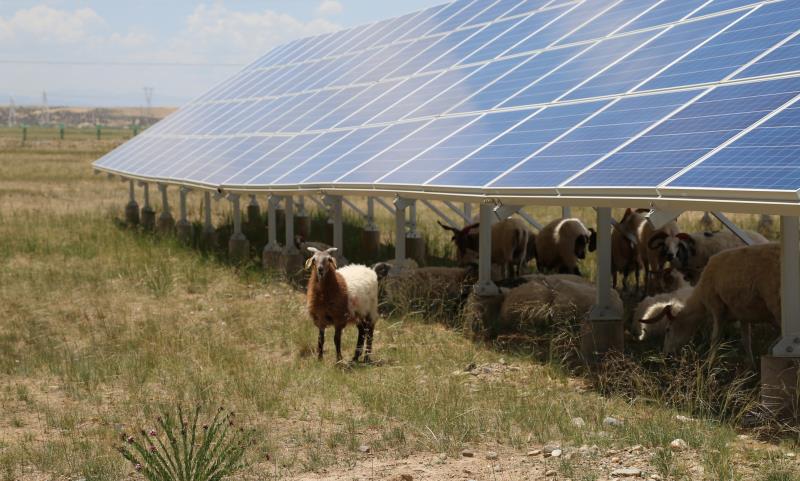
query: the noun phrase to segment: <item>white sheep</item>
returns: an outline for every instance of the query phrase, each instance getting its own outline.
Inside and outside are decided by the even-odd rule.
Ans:
[[[546,225],[535,238],[537,266],[540,271],[554,271],[560,273],[580,275],[580,271],[578,267],[578,260],[586,258],[586,251],[594,252],[596,243],[596,232],[592,229],[588,229],[580,220],[573,218],[555,220]]]
[[[767,322],[779,327],[781,316],[780,275],[781,248],[778,244],[770,243],[726,250],[711,257],[696,286],[685,303],[668,304],[652,317],[640,320],[646,324],[654,324],[666,318],[668,323],[664,344],[664,353],[673,353],[690,341],[701,324],[711,318],[712,324],[711,340],[714,345],[719,342],[722,325],[737,321],[741,324],[742,340],[746,352],[752,362],[751,322]]]
[[[362,265],[350,265],[337,270],[336,260],[333,256],[337,248],[331,248],[321,251],[313,247],[307,247],[313,255],[306,263],[306,269],[314,269],[309,278],[307,289],[307,309],[315,325],[319,329],[318,350],[318,358],[323,359],[324,331],[329,325],[335,328],[334,340],[336,349],[337,361],[341,361],[341,332],[349,324],[355,324],[358,329],[358,339],[353,361],[357,362],[364,351],[364,362],[370,362],[374,327],[378,319],[378,279],[374,270]]]
[[[696,284],[704,268],[712,256],[727,249],[745,246],[745,242],[731,232],[727,231],[720,232],[699,232],[690,234],[682,233],[664,240],[663,251],[665,259],[673,266],[682,272],[692,284]],[[754,244],[764,244],[769,241],[757,232],[746,231]]]
[[[672,305],[679,309],[683,306],[693,291],[693,287],[689,286],[685,286],[672,292],[667,292],[647,297],[638,304],[634,312],[631,327],[631,331],[636,338],[641,341],[649,340],[654,338],[661,337],[665,334],[667,323],[664,318],[659,321],[654,323],[643,323],[640,321],[651,319],[658,315],[668,305]]]

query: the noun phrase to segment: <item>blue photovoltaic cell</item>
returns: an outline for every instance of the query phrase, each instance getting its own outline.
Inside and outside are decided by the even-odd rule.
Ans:
[[[467,112],[487,110],[495,107],[501,102],[530,83],[532,79],[537,79],[540,71],[552,69],[544,59],[541,64],[528,62],[517,69],[529,57],[516,57],[508,59],[495,61],[478,71],[467,80],[472,88],[471,92],[459,99],[452,112]],[[552,52],[544,52],[541,56],[547,56]]]
[[[458,62],[462,57],[460,53],[461,45],[471,45],[475,37],[469,38],[479,31],[480,27],[470,27],[472,28],[457,31],[449,34],[430,48],[392,74],[394,76],[417,73],[419,71],[434,71],[449,68]]]
[[[698,45],[742,15],[742,13],[714,17],[704,20],[676,26],[649,43],[567,96],[564,100],[585,98],[624,93],[632,89]]]
[[[566,11],[567,7],[563,7],[550,9],[536,13],[528,17],[520,18],[519,17],[509,20],[514,26],[486,43],[473,53],[462,60],[460,64],[466,64],[485,61],[494,59],[502,54],[533,33],[542,28],[550,22]],[[499,22],[498,24],[505,24],[508,22]]]
[[[474,72],[479,67],[473,66],[450,71],[443,73],[402,100],[373,119],[371,123],[393,122],[399,120],[407,115],[418,106],[425,103],[443,91],[457,84],[465,79]]]
[[[796,31],[800,22],[800,6],[786,9],[784,4],[772,4],[760,8],[677,63],[643,86],[642,90],[668,88],[692,84],[719,81]]]
[[[425,10],[420,13],[419,21],[409,26],[410,27],[404,34],[395,40],[402,40],[421,37],[428,31],[435,27],[442,19],[437,15],[447,8],[449,8],[451,4],[442,4]]]
[[[392,59],[392,63],[388,65],[386,69],[382,71],[382,78],[395,78],[415,74],[422,67],[433,60],[425,52],[437,44],[445,41],[446,35],[445,36],[429,37],[419,39],[405,43],[405,47]]]
[[[299,149],[282,158],[275,161],[270,168],[254,178],[249,182],[259,184],[271,184],[291,170],[295,168],[301,163],[314,156],[330,145],[340,140],[349,133],[346,131],[337,131],[320,135],[309,142]]]
[[[602,69],[607,68],[647,40],[656,35],[657,31],[649,31],[641,33],[608,39],[593,45],[583,46],[584,50],[580,54],[547,75],[538,79],[535,83],[501,105],[503,107],[529,105],[551,102],[563,96],[582,82],[594,75],[598,74]]]
[[[693,17],[708,15],[731,9],[743,7],[759,3],[758,0],[715,0],[708,5],[704,7],[694,14]]]
[[[305,179],[321,170],[334,161],[351,151],[376,134],[381,131],[384,127],[369,127],[351,131],[347,131],[345,136],[337,142],[333,143],[324,150],[309,158],[300,163],[281,177],[276,180],[274,184],[283,185],[288,185],[300,183]]]
[[[296,117],[296,120],[286,125],[282,130],[284,132],[298,132],[306,129],[316,121],[322,117],[328,112],[334,110],[339,106],[348,101],[349,99],[358,95],[368,87],[365,86],[358,86],[341,89],[341,90],[332,92],[332,94],[316,102],[314,106],[304,114]]]
[[[213,138],[202,144],[202,148],[191,151],[188,156],[182,156],[181,168],[177,169],[170,177],[179,179],[188,178],[201,179],[208,173],[202,171],[200,168],[208,164],[212,164],[218,159],[229,149],[243,140],[240,138]],[[159,171],[161,167],[154,164],[142,169],[142,173],[148,172],[151,175],[165,175],[166,173]]]
[[[263,137],[249,137],[243,139],[239,138],[234,140],[229,147],[218,155],[213,157],[209,162],[195,168],[198,173],[210,173],[202,179],[205,183],[216,184],[223,182],[239,169],[234,169],[234,162],[241,157],[245,155],[265,140]],[[189,178],[196,177],[190,174]]]
[[[233,185],[243,185],[268,168],[271,164],[272,158],[267,155],[291,139],[291,137],[285,136],[272,136],[266,138],[263,142],[245,155],[236,160],[230,167],[230,173],[228,177],[224,182]],[[238,166],[238,170],[233,168]]]
[[[327,91],[318,91],[314,93],[306,93],[297,95],[288,102],[284,104],[277,110],[271,114],[266,123],[257,130],[262,133],[269,132],[276,132],[285,127],[289,120],[304,114],[320,102],[323,102],[336,92],[332,90]]]
[[[422,37],[428,34],[443,22],[450,18],[469,4],[472,3],[472,0],[458,0],[444,5],[443,4],[442,8],[434,12],[427,16],[428,21],[422,21],[414,28],[411,29],[403,36],[399,38],[402,39]]]
[[[627,98],[616,102],[529,159],[492,184],[493,187],[517,187],[530,183],[541,186],[558,185],[613,151],[625,142],[691,99],[698,92],[677,92],[657,95]],[[608,104],[604,103],[578,104],[570,111],[566,106],[558,109],[549,108],[537,119],[538,134],[549,133],[547,129],[552,129],[558,135]],[[549,116],[557,116],[555,121],[544,121]],[[503,173],[494,171],[497,176]]]
[[[654,5],[653,1],[645,0],[625,0],[609,10],[589,24],[582,27],[576,32],[570,35],[559,43],[565,44],[597,39],[602,38],[621,28],[626,24],[644,13],[646,10]]]
[[[473,17],[485,10],[494,0],[485,1],[477,0],[471,3],[465,8],[460,11],[449,19],[438,26],[426,35],[430,35],[454,30],[460,27]]]
[[[458,82],[453,82],[441,90],[438,94],[434,94],[428,102],[418,102],[422,105],[417,109],[407,114],[405,118],[414,118],[435,116],[448,111],[453,107],[460,103],[464,98],[469,96],[475,89],[474,84],[481,81],[473,78],[485,69],[490,67],[486,66]],[[445,79],[441,82],[434,81],[425,88],[420,91],[419,95],[424,95],[426,91],[434,92],[437,83],[444,85]],[[470,67],[471,71],[480,67]]]
[[[461,30],[471,33],[468,38],[465,37],[461,43],[453,45],[446,55],[440,57],[430,64],[425,67],[424,71],[433,71],[451,68],[467,56],[474,52],[483,45],[498,35],[499,31],[494,30],[493,26],[486,26],[484,27],[472,27],[467,30]],[[503,26],[502,28],[507,28],[507,26]]]
[[[501,17],[505,14],[523,3],[523,0],[499,0],[481,13],[470,19],[467,25],[474,25],[493,21]]]
[[[522,3],[505,14],[504,17],[520,15],[532,12],[540,9],[551,3],[561,3],[557,1],[553,2],[549,0],[524,0]]]
[[[776,74],[795,71],[800,71],[800,36],[798,36],[778,48],[737,75],[736,78],[745,78]]]
[[[621,150],[598,164],[571,182],[568,186],[657,186],[679,171],[731,138],[795,96],[797,92],[798,79],[770,81],[762,84],[745,84],[719,87],[679,112]]]
[[[116,163],[116,168],[129,172],[134,173],[137,166],[150,163],[156,158],[172,149],[177,145],[188,142],[194,142],[195,139],[182,140],[173,138],[153,138],[140,149],[135,152],[124,154]]]
[[[308,130],[322,130],[332,128],[336,126],[343,120],[363,108],[370,102],[395,86],[400,82],[398,79],[375,84],[363,90],[358,94],[340,104],[337,108],[333,108],[327,115],[323,116],[316,122],[309,127]]]
[[[493,183],[492,187],[514,187],[520,182],[530,182],[532,186],[556,185],[562,179],[570,175],[569,171],[582,159],[574,159],[560,151],[554,151],[551,155],[538,154],[521,164],[516,166],[521,160],[528,158],[556,139],[575,127],[608,102],[589,102],[570,105],[546,108],[504,136],[463,162],[456,165],[443,175],[431,182],[446,185],[466,185],[467,180],[472,185],[484,186],[511,168],[511,173]],[[510,156],[508,150],[513,150],[516,155]]]
[[[337,182],[348,183],[372,183],[419,154],[423,151],[467,125],[471,121],[475,120],[476,116],[470,117],[455,117],[439,119],[431,122],[388,149],[372,158],[352,172],[338,179]]]
[[[669,184],[669,187],[703,187],[733,189],[800,190],[800,167],[797,160],[798,149],[800,149],[800,107],[793,107],[783,111],[693,168]]]
[[[333,182],[353,169],[402,139],[424,125],[426,121],[417,121],[392,125],[361,144],[356,148],[310,176],[306,181],[310,183],[321,182]]]
[[[585,0],[587,1],[571,8],[568,12],[537,32],[522,42],[508,53],[513,54],[523,53],[544,48],[554,43],[597,15],[612,4],[607,0]]]
[[[341,122],[340,126],[346,127],[359,126],[367,123],[371,119],[422,86],[434,77],[431,73],[423,76],[409,78],[403,81],[398,85],[373,101],[350,117]]]
[[[223,166],[206,178],[206,182],[220,184],[227,181],[234,176],[248,167],[257,159],[281,144],[288,139],[285,137],[250,137],[253,143],[245,144],[239,144],[234,148],[234,152],[230,152],[228,156],[231,159]],[[250,173],[248,179],[254,175]]]
[[[436,174],[474,151],[523,120],[533,112],[531,111],[513,111],[487,114],[457,133],[408,163],[398,170],[382,179],[379,183],[386,184],[421,184]]]

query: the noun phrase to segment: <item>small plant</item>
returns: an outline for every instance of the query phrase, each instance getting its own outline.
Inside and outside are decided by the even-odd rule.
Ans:
[[[226,412],[221,406],[209,424],[198,424],[201,409],[198,405],[192,416],[184,416],[182,409],[178,408],[176,417],[169,413],[163,414],[157,418],[159,429],[141,430],[138,436],[121,433],[123,444],[118,449],[124,458],[133,464],[134,468],[150,481],[217,481],[236,472],[244,466],[243,456],[251,440],[251,433],[234,427],[234,412]]]

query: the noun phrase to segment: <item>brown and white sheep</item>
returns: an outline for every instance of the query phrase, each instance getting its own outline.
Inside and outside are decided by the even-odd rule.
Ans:
[[[596,246],[596,232],[592,229],[588,229],[580,220],[573,218],[566,219],[556,219],[545,226],[535,237],[536,249],[537,268],[543,272],[551,271],[566,274],[581,275],[578,266],[578,260],[586,257],[586,251],[593,252]]]
[[[351,265],[338,269],[334,255],[336,248],[330,248],[324,251],[309,246],[308,250],[314,254],[306,263],[306,268],[312,270],[307,287],[307,309],[315,325],[319,329],[318,348],[318,359],[323,358],[324,334],[326,327],[333,326],[335,330],[334,338],[337,360],[341,362],[341,333],[348,324],[355,324],[358,329],[358,338],[353,361],[357,362],[363,352],[365,362],[370,362],[375,324],[378,318],[378,280],[375,271],[363,265]]]
[[[676,221],[672,221],[656,230],[650,221],[647,220],[641,224],[637,233],[639,253],[644,264],[645,272],[645,292],[648,296],[664,291],[659,279],[662,272],[667,261],[664,247],[668,239],[675,238],[680,232]]]
[[[530,234],[524,221],[517,218],[508,218],[492,225],[492,239],[491,262],[502,267],[504,277],[516,277],[520,275],[526,258]],[[459,264],[464,265],[477,262],[477,257],[479,250],[479,223],[472,224],[461,229],[457,229],[438,222],[442,228],[453,233],[452,240],[456,245]]]
[[[665,239],[663,249],[665,259],[674,267],[683,273],[691,284],[696,284],[704,268],[712,256],[722,251],[732,248],[741,247],[746,245],[741,239],[731,232],[727,231],[717,232],[679,233],[677,236]],[[746,231],[754,244],[764,244],[768,242],[766,238],[756,232]]]
[[[655,316],[640,320],[646,324],[653,324],[667,318],[667,326],[663,349],[665,353],[673,353],[690,341],[700,326],[710,318],[712,323],[711,341],[715,344],[719,342],[722,325],[738,321],[741,325],[743,346],[752,362],[751,323],[764,322],[779,326],[781,317],[780,271],[781,249],[779,244],[770,243],[726,250],[711,257],[696,286],[684,304],[677,303],[665,305]]]
[[[684,305],[687,300],[693,291],[693,287],[688,284],[677,271],[668,268],[664,270],[665,274],[669,273],[669,277],[675,281],[672,285],[677,288],[671,289],[667,288],[667,292],[647,297],[639,302],[634,312],[631,327],[631,331],[638,340],[643,341],[663,336],[666,330],[667,324],[666,319],[662,319],[658,322],[654,323],[642,323],[643,319],[647,320],[653,318],[662,311],[665,306],[670,305]],[[678,274],[677,278],[672,274]]]
[[[637,234],[643,223],[647,222],[646,218],[641,215],[647,209],[639,209],[635,210],[628,208],[625,212],[621,220],[615,225],[611,236],[612,252],[612,286],[616,289],[618,273],[622,275],[622,288],[627,290],[627,278],[633,272],[635,276],[636,290],[640,288],[640,272],[644,266],[638,247],[638,239]]]

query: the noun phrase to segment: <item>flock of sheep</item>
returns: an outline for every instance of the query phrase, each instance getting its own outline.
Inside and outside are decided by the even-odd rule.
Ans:
[[[612,231],[612,304],[622,312],[622,300],[616,291],[618,276],[622,277],[622,290],[628,290],[628,277],[635,276],[635,298],[641,299],[634,312],[629,331],[640,340],[663,339],[664,352],[671,353],[688,343],[702,326],[710,326],[712,344],[718,342],[724,325],[739,323],[745,352],[752,361],[751,323],[762,322],[780,325],[780,247],[755,232],[747,232],[754,245],[748,246],[730,231],[682,233],[674,220],[656,230],[641,210],[627,209]],[[400,267],[385,261],[370,267],[355,265],[337,268],[336,249],[322,246],[300,246],[311,255],[306,264],[311,273],[307,287],[307,307],[319,334],[318,354],[321,360],[325,327],[334,326],[337,360],[341,360],[340,333],[349,324],[355,324],[359,332],[354,361],[363,356],[369,363],[375,323],[378,318],[379,293],[391,297],[393,291],[423,298],[432,292],[464,301],[477,279],[478,223],[459,229],[439,224],[451,233],[460,267],[418,267],[411,261]],[[595,285],[581,275],[578,262],[595,249],[596,232],[575,218],[554,220],[535,234],[520,219],[510,218],[493,224],[491,253],[493,277],[503,292],[499,313],[502,323],[514,324],[530,305],[543,302],[571,306],[575,315],[585,318],[595,301]],[[527,266],[535,260],[539,274],[526,274]],[[642,270],[645,276],[643,290],[640,281]]]

